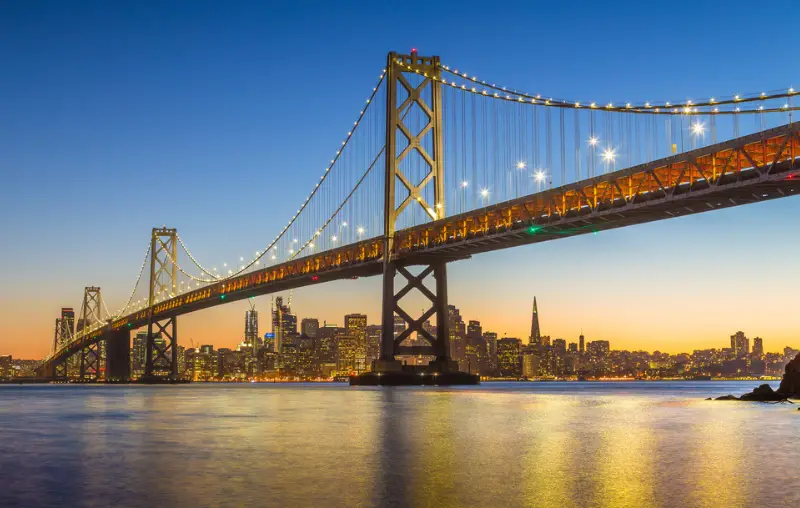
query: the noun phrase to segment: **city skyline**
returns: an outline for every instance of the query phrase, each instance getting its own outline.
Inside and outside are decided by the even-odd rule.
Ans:
[[[270,333],[279,345],[281,341],[281,332],[276,333],[276,322],[272,319],[262,322],[267,325],[259,328],[258,313],[268,311],[255,305],[256,297],[246,301],[247,309],[244,314],[245,318],[245,327],[241,328],[241,319],[237,323],[239,332],[224,337],[207,335],[201,340],[190,335],[179,343],[181,347],[186,348],[204,345],[210,345],[216,348],[236,349],[242,345],[253,344],[257,339],[263,341],[266,333]],[[520,340],[523,345],[536,342],[531,333],[538,333],[539,338],[546,338],[550,340],[564,340],[566,344],[583,342],[606,341],[618,346],[619,342],[612,337],[593,337],[581,329],[576,336],[553,334],[540,324],[539,303],[535,295],[527,324],[530,333],[514,335],[496,330],[490,326],[479,316],[468,315],[456,305],[451,303],[465,317],[464,322],[478,322],[484,331],[497,334],[498,339],[511,338]],[[688,349],[674,350],[656,346],[646,347],[635,344],[612,348],[617,350],[659,352],[673,355],[682,354],[689,354],[696,350],[713,349],[724,350],[726,337],[731,338],[731,348],[735,348],[732,334],[742,334],[757,341],[762,352],[767,353],[779,352],[786,348],[795,348],[798,342],[776,343],[768,338],[764,347],[764,338],[757,333],[743,331],[738,328],[719,340],[711,340],[695,344]],[[275,312],[277,308],[287,313],[295,328],[301,329],[307,321],[313,321],[318,326],[346,327],[347,317],[355,315],[364,316],[366,325],[379,326],[380,317],[369,318],[369,314],[355,311],[350,311],[330,319],[319,318],[313,311],[298,312],[296,306],[292,306],[291,295],[287,305],[283,304],[283,293],[261,297],[269,299],[269,312]],[[74,312],[72,308],[62,308],[62,317],[67,312],[74,328]],[[20,356],[7,351],[0,351],[0,355]],[[22,357],[22,359],[41,359],[43,355],[39,357],[32,356]],[[141,334],[143,329],[136,329],[132,335]],[[253,311],[256,317],[253,322]]]
[[[220,265],[263,247],[302,201],[359,109],[389,50],[419,49],[511,85],[567,96],[614,100],[684,99],[792,86],[793,73],[778,56],[759,52],[759,67],[772,67],[768,84],[752,65],[740,65],[757,51],[742,39],[709,36],[701,17],[706,6],[691,5],[698,16],[685,21],[684,28],[699,37],[672,41],[664,27],[632,23],[642,16],[659,16],[658,7],[637,5],[599,26],[592,20],[607,17],[601,6],[591,6],[574,20],[580,39],[549,26],[539,27],[536,39],[518,43],[536,9],[521,5],[514,20],[472,4],[464,7],[465,27],[498,16],[486,35],[496,43],[460,38],[453,28],[397,27],[366,23],[363,14],[324,7],[310,15],[286,5],[279,25],[268,9],[230,9],[217,17],[209,5],[188,13],[176,7],[161,14],[159,29],[147,11],[99,5],[86,12],[64,4],[35,8],[19,3],[0,15],[4,49],[0,61],[9,72],[0,137],[8,181],[0,190],[2,238],[11,239],[0,252],[0,283],[11,289],[0,296],[0,350],[21,357],[44,357],[52,342],[53,320],[63,306],[78,308],[83,286],[100,285],[110,309],[117,308],[128,296],[151,226],[176,226],[200,259]],[[800,243],[789,231],[800,204],[792,198],[481,255],[448,265],[450,302],[502,335],[526,337],[530,297],[534,292],[547,302],[541,327],[552,336],[570,338],[581,333],[626,347],[679,352],[691,345],[713,346],[739,328],[764,337],[768,344],[795,344],[798,333],[791,304],[800,269],[790,262]],[[295,291],[296,307],[319,310],[318,318],[333,320],[357,309],[378,322],[380,281],[375,278],[331,283]],[[244,304],[234,303],[181,318],[181,344],[219,339],[236,344]],[[640,69],[624,62],[673,62],[679,53],[682,72]],[[606,37],[615,28],[650,41],[646,48]],[[582,54],[601,36],[606,49],[577,63],[563,54]],[[362,24],[370,28],[356,40],[345,40],[340,32]],[[561,55],[536,52],[544,39],[562,45]],[[169,201],[141,182],[161,181],[170,191]],[[553,6],[553,15],[573,16],[568,6]],[[606,76],[612,68],[613,78],[586,83],[585,76]],[[431,15],[445,20],[449,13],[433,5]],[[390,14],[391,8],[378,5],[370,16]],[[648,78],[647,97],[641,97],[642,71]],[[277,85],[287,75],[299,77],[289,86]],[[91,206],[73,197],[95,195]],[[256,307],[264,309],[269,297],[258,297]],[[325,43],[304,36],[313,29]],[[347,72],[341,72],[343,54],[348,57]],[[311,70],[326,78],[322,87]],[[86,225],[87,208],[94,220]]]

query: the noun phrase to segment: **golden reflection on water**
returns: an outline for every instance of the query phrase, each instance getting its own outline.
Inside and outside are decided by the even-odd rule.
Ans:
[[[600,506],[609,507],[635,507],[656,505],[654,491],[653,458],[656,452],[657,440],[653,432],[652,423],[653,413],[647,407],[648,401],[625,396],[612,398],[600,408],[601,414],[595,415],[598,421],[600,445],[598,452],[593,458],[598,490],[597,497]]]
[[[576,506],[572,500],[575,467],[574,462],[579,459],[577,452],[576,439],[571,430],[570,423],[577,403],[569,397],[540,396],[540,402],[526,404],[524,424],[522,428],[522,441],[528,444],[527,449],[520,451],[525,454],[523,481],[523,494],[526,506],[557,507],[567,507]]]
[[[753,496],[748,484],[751,476],[747,473],[747,459],[748,447],[742,431],[746,427],[744,419],[748,418],[749,412],[746,407],[737,407],[726,401],[729,406],[722,411],[707,404],[697,410],[698,416],[687,433],[691,438],[691,452],[690,459],[693,466],[693,487],[688,495],[687,503],[697,507],[744,506],[748,496]]]

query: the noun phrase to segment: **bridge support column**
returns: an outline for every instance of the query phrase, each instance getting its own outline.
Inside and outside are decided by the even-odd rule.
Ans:
[[[68,379],[68,359],[64,358],[61,362],[55,363],[52,366],[52,372],[47,372],[47,377],[51,377],[55,381],[59,381],[66,382]]]
[[[177,380],[178,375],[177,362],[177,318],[173,317],[160,321],[149,321],[146,352],[145,371],[141,381],[147,383]]]
[[[130,331],[126,329],[121,329],[108,334],[106,341],[106,380],[112,382],[126,382],[130,380]]]
[[[358,385],[475,384],[479,382],[479,377],[458,371],[458,364],[450,358],[446,263],[445,259],[421,265],[418,273],[413,273],[408,265],[387,264],[384,275],[381,355],[375,366],[375,371],[351,379],[351,384]],[[430,301],[430,307],[415,319],[403,308],[401,300],[413,291],[417,291]],[[401,363],[396,356],[423,356],[434,357],[427,366],[408,366]],[[427,345],[403,345],[414,334],[425,341]],[[399,316],[406,326],[402,332],[395,336],[395,316]],[[436,330],[434,335],[425,325],[435,314]],[[403,283],[401,288],[395,293],[395,280],[399,274]],[[431,290],[424,282],[433,276],[435,289]]]
[[[79,375],[80,381],[86,382],[89,381],[98,380],[100,371],[100,343],[93,343],[95,344],[88,345],[81,349],[80,353],[80,368]]]

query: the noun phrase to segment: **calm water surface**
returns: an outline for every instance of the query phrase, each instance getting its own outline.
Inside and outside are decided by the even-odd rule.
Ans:
[[[140,387],[118,386],[0,386],[0,506],[127,507],[260,506],[541,506],[545,507],[700,506],[800,506],[800,412],[797,406],[704,401],[705,397],[749,391],[755,382],[655,382],[647,383],[497,383],[458,389],[409,388],[393,389],[352,388],[341,385],[204,385]]]

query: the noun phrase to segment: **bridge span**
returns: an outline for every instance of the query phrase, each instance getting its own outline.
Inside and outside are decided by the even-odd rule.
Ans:
[[[186,249],[185,253],[201,271],[200,277],[189,274],[178,260],[179,247],[185,247],[174,229],[154,228],[145,260],[150,260],[148,295],[142,302],[129,301],[122,311],[100,320],[101,303],[85,296],[81,331],[64,333],[58,324],[53,352],[41,363],[39,376],[64,380],[68,357],[81,355],[81,377],[100,377],[98,342],[106,343],[106,379],[129,379],[130,330],[148,327],[146,377],[175,379],[178,316],[251,297],[343,279],[382,275],[384,281],[381,357],[374,366],[378,372],[395,373],[403,370],[395,356],[416,353],[434,357],[430,369],[444,374],[456,369],[448,353],[446,264],[475,254],[792,196],[800,192],[800,126],[791,122],[682,151],[665,143],[666,157],[644,157],[648,126],[657,115],[714,118],[714,128],[722,132],[714,114],[726,115],[725,103],[736,107],[731,133],[740,134],[741,106],[757,98],[722,99],[678,110],[650,105],[606,108],[608,137],[628,149],[630,163],[640,154],[642,161],[617,171],[610,167],[617,157],[616,148],[606,148],[602,153],[607,171],[598,172],[592,147],[597,144],[594,105],[585,113],[591,124],[586,148],[580,141],[582,111],[577,103],[538,99],[518,91],[506,95],[460,84],[445,77],[448,72],[473,84],[481,82],[443,66],[437,58],[392,54],[368,105],[383,90],[386,117],[377,122],[384,131],[381,146],[361,157],[365,171],[349,194],[340,192],[331,213],[307,219],[302,216],[318,197],[318,185],[286,228],[255,260],[226,275],[202,267]],[[539,140],[538,112],[531,113],[530,130],[525,119],[498,123],[502,109],[490,111],[472,97],[490,104],[501,100],[503,107],[541,107],[550,127],[550,108],[560,112],[561,157],[552,156],[550,134],[545,144]],[[366,191],[365,207],[351,209],[347,218],[373,214],[376,192],[383,203],[381,233],[365,239],[362,226],[354,234],[341,214],[353,201],[353,196],[369,178],[378,162],[383,162],[382,178]],[[495,126],[467,127],[451,119],[450,132],[463,146],[448,152],[447,116],[460,107],[475,116],[482,112],[495,119]],[[484,158],[484,181],[509,177],[504,196],[490,199],[488,185],[467,199],[468,178],[481,179],[472,165]],[[518,136],[513,171],[498,171],[497,167],[510,164],[481,138],[493,138],[503,145],[498,129]],[[528,169],[521,156],[537,161],[542,146],[549,166],[562,165],[562,177],[556,186],[542,169],[531,168],[530,180],[520,179],[519,171]],[[569,107],[574,113],[574,181],[568,181],[564,112]],[[411,291],[419,291],[430,300],[431,308],[415,318],[401,306],[401,298]],[[771,113],[790,115],[794,107],[763,108],[751,110],[756,116]],[[352,130],[323,176],[323,184],[353,136]],[[410,346],[403,343],[414,332],[428,341],[427,346]],[[443,97],[443,89],[472,94],[466,98],[457,95],[451,107]],[[409,327],[396,337],[393,330],[395,314],[403,318]],[[624,123],[614,136],[614,115],[629,115],[627,134]],[[422,324],[436,316],[436,337],[427,332]],[[791,98],[793,91],[759,98],[763,101]],[[430,274],[436,279],[435,292],[422,283]],[[416,207],[423,217],[409,219],[408,208]],[[454,212],[446,213],[445,200],[455,201]],[[268,267],[259,266],[266,254],[274,260]],[[167,339],[161,345],[152,339],[158,333]],[[423,268],[416,275],[407,269],[414,264]],[[394,281],[399,275],[404,284],[398,292]],[[287,260],[277,260],[279,250],[285,250]],[[189,285],[178,281],[182,273],[189,277]],[[363,110],[354,130],[363,126]],[[650,136],[666,134],[655,127]],[[326,237],[327,246],[314,246]],[[636,133],[637,120],[645,126]]]

